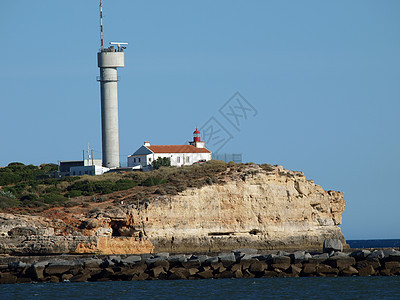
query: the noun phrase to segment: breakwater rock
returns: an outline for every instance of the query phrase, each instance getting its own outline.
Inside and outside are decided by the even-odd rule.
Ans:
[[[9,214],[0,214],[0,254],[23,255],[39,254],[44,255],[66,253],[129,254],[154,252],[185,253],[229,252],[233,249],[248,247],[266,250],[320,249],[324,239],[339,239],[347,247],[344,237],[339,227],[345,206],[342,192],[326,191],[311,180],[307,180],[302,172],[289,171],[280,166],[245,164],[243,165],[230,165],[208,184],[198,187],[185,186],[176,194],[168,194],[168,185],[155,187],[153,193],[144,195],[139,199],[137,193],[126,191],[122,194],[111,195],[108,203],[90,203],[88,207],[52,208],[43,212],[41,216]]]
[[[0,283],[49,282],[72,281],[70,282],[123,280],[188,279],[276,277],[303,277],[370,276],[387,276],[400,275],[400,251],[390,249],[370,251],[366,250],[359,250],[348,253],[337,252],[325,253],[315,253],[304,251],[300,251],[289,253],[281,251],[261,254],[256,249],[239,249],[213,256],[205,255],[171,255],[167,253],[134,255],[128,256],[111,256],[79,257],[68,255],[56,257],[24,257],[18,258],[12,257],[0,258]]]

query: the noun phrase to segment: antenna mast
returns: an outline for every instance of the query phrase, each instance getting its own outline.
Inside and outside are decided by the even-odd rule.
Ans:
[[[103,6],[102,4],[102,0],[100,0],[100,6],[99,4],[100,10],[100,30],[101,46],[101,51],[103,51],[103,21],[102,10]]]

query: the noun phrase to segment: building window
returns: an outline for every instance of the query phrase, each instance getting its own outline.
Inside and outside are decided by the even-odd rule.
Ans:
[[[149,158],[149,162],[151,162],[151,160],[153,159]]]
[[[133,158],[133,162],[136,163],[136,158]]]
[[[190,157],[186,157],[186,162],[189,163],[190,161]]]
[[[140,163],[140,158],[138,158],[138,162]]]
[[[177,163],[180,163],[180,157],[177,157]]]

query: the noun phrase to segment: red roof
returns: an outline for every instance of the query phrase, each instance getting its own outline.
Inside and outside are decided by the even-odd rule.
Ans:
[[[154,153],[211,153],[208,149],[204,148],[196,148],[195,146],[191,145],[152,145],[150,146],[146,146],[146,149],[147,148]]]
[[[197,127],[196,130],[192,133],[196,134],[200,134],[200,131],[198,131]]]

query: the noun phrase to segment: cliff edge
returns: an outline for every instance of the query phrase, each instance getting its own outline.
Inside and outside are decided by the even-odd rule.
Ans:
[[[159,188],[141,197],[129,190],[112,194],[107,201],[100,203],[92,203],[86,207],[52,208],[37,215],[0,214],[0,253],[7,254],[99,253],[108,254],[142,253],[157,252],[184,253],[218,252],[241,248],[274,249],[321,249],[324,240],[330,238],[339,239],[346,245],[344,237],[339,227],[345,206],[342,192],[325,191],[311,180],[307,180],[302,172],[289,171],[280,166],[260,165],[253,164],[237,165],[228,164],[218,175],[218,179],[200,187],[186,187],[175,195],[164,192]]]

